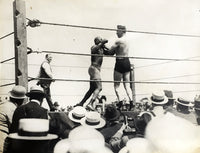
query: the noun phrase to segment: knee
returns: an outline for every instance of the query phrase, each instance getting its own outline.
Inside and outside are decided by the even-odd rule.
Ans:
[[[97,88],[99,91],[99,92],[102,91],[102,86],[100,86]]]

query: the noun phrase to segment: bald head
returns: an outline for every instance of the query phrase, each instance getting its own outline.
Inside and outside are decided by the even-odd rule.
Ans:
[[[99,37],[95,37],[94,41],[95,45],[98,45],[102,40],[102,38],[98,36]]]

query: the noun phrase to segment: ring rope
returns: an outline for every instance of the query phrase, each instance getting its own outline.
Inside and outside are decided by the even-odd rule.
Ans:
[[[99,30],[115,31],[117,31],[117,29],[110,28],[106,28],[91,26],[76,25],[68,24],[57,23],[47,22],[43,22],[36,19],[32,20],[28,18],[26,19],[29,20],[29,23],[33,23],[33,26],[30,27],[36,27],[41,25],[42,24],[48,25],[59,26],[71,27],[76,28],[92,29]],[[172,36],[190,37],[200,38],[200,35],[196,35],[184,34],[166,33],[160,32],[152,32],[142,31],[130,30],[126,30],[126,32],[135,33],[146,34],[157,35]]]
[[[15,59],[15,57],[10,57],[12,58],[6,59],[0,62],[0,64],[7,62],[11,60]],[[29,47],[27,47],[27,55],[33,53],[33,50]]]
[[[10,33],[5,35],[1,37],[0,36],[0,40],[1,40],[15,33],[13,32]]]
[[[11,82],[13,83],[9,83],[1,85],[0,86],[1,87],[3,87],[15,84],[15,82]]]
[[[35,80],[42,80],[57,81],[64,81],[79,82],[98,82],[96,81],[107,83],[131,83],[146,84],[200,84],[200,82],[158,82],[142,81],[115,81],[103,80],[105,81],[101,80],[83,80],[67,79],[59,79],[55,78],[57,79],[43,78],[41,78],[27,77],[30,78],[30,81]]]
[[[59,54],[68,55],[83,56],[90,56],[105,57],[112,57],[117,58],[115,57],[126,58],[138,59],[153,60],[161,60],[176,61],[191,61],[195,62],[193,61],[199,62],[200,60],[190,59],[178,59],[164,58],[148,57],[131,56],[117,56],[105,55],[91,54],[93,55],[89,54],[75,53],[67,52],[63,52],[53,51],[47,50],[39,51],[33,50],[33,53],[46,53]]]

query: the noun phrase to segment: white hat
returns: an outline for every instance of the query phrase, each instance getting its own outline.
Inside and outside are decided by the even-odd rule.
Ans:
[[[151,97],[149,99],[150,102],[154,104],[157,104],[162,105],[167,103],[168,102],[168,98],[165,96],[164,91],[156,91],[158,92],[153,92]]]
[[[195,106],[191,103],[192,102],[186,99],[187,98],[180,97],[178,98],[177,98],[176,102],[181,105],[190,107],[191,106]]]
[[[148,140],[144,138],[134,138],[130,139],[127,143],[126,146],[119,151],[119,153],[128,153],[126,152],[131,153],[153,153],[154,149],[153,151],[153,148]]]
[[[86,112],[87,112],[85,108],[81,106],[77,106],[72,110],[70,111],[68,115],[69,119],[75,122],[80,123],[80,120],[84,117],[85,117]]]
[[[199,133],[199,129],[198,127],[187,120],[183,118],[174,115],[168,112],[168,113],[163,116],[159,118],[156,118],[150,121],[147,126],[145,136],[155,147],[157,149],[161,152],[174,153],[189,153],[193,152],[193,149],[195,149],[199,147],[200,137]]]
[[[26,91],[25,87],[19,85],[15,85],[17,86],[14,86],[10,92],[8,93],[9,97],[16,99],[22,99],[26,98],[26,94],[25,96],[26,92]]]
[[[12,133],[8,135],[9,138],[23,140],[47,140],[56,139],[58,136],[54,134],[48,134],[49,128],[49,120],[45,119],[37,119],[30,118],[26,119],[20,119],[19,122],[19,126],[18,133]]]
[[[104,137],[100,132],[95,129],[86,127],[87,126],[79,126],[75,128],[69,133],[69,135],[68,139],[65,139],[58,142],[54,148],[54,153],[65,153],[69,151],[70,152],[74,153],[83,152],[102,153],[111,153],[113,152],[109,149],[105,147],[105,141]]]
[[[93,111],[89,112],[87,112],[85,117],[81,119],[80,123],[84,126],[86,126],[91,127],[96,129],[104,127],[106,123],[104,119],[100,117],[102,116],[97,112]]]

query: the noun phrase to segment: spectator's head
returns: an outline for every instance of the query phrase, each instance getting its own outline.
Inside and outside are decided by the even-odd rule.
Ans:
[[[177,97],[176,103],[176,107],[177,111],[178,111],[182,113],[187,113],[185,114],[189,113],[189,108],[193,106],[194,105],[190,102],[192,101],[190,101],[185,98],[179,97],[178,99]]]
[[[84,126],[80,126],[78,127],[77,127],[70,132],[69,135],[68,139],[66,139],[59,141],[56,145],[54,149],[54,153],[68,153],[66,152],[73,153],[111,153],[111,151],[107,148],[105,146],[105,141],[103,135],[98,131],[93,128],[91,128]]]
[[[104,117],[105,117],[106,121],[112,121],[110,122],[114,121],[118,121],[120,116],[120,114],[119,110],[116,110],[118,109],[114,106],[116,105],[110,104],[106,106]]]
[[[52,60],[52,55],[50,54],[46,54],[45,57],[48,63],[50,63]]]
[[[150,98],[149,99],[149,100],[152,104],[153,107],[160,106],[162,106],[163,108],[164,104],[165,104],[169,101],[168,100],[163,91],[155,91],[157,92],[153,92]]]
[[[30,93],[29,91],[26,95],[31,99],[29,100],[35,99],[41,102],[42,102],[45,96],[45,94],[43,90],[44,89],[39,86],[32,86],[30,89]]]
[[[153,117],[153,115],[149,112],[142,112],[135,118],[134,122],[136,130],[137,135],[140,136],[138,135],[144,136],[145,130],[147,125]]]
[[[122,25],[117,25],[117,33],[116,33],[119,39],[120,38],[126,33],[126,27]]]
[[[163,91],[156,91],[158,92],[153,92],[150,98],[149,99],[150,103],[152,103],[152,109],[154,110],[152,110],[156,117],[158,117],[164,115],[164,111],[165,112],[163,108],[164,108],[164,106],[168,101],[168,100]]]
[[[153,148],[149,141],[147,139],[143,138],[134,138],[130,139],[127,143],[126,146],[119,151],[119,153],[155,153]]]
[[[76,123],[80,123],[81,119],[84,117],[85,117],[86,112],[87,112],[85,108],[81,106],[77,106],[73,108],[68,114],[69,119],[74,122]]]
[[[25,87],[19,85],[15,85],[17,86],[14,86],[10,92],[8,93],[10,98],[10,101],[17,104],[19,107],[21,105],[26,97],[26,91]]]
[[[86,113],[84,118],[81,119],[80,123],[84,126],[97,129],[103,128],[105,125],[105,120],[102,118],[101,117],[100,113],[99,113],[95,111],[91,111]]]
[[[101,44],[102,38],[98,36],[99,37],[95,37],[94,41],[95,45],[98,45],[100,42]]]
[[[171,106],[175,105],[174,104],[175,97],[174,99],[173,96],[173,92],[170,90],[164,90],[165,95],[168,99],[168,101],[165,105],[166,107]]]
[[[197,95],[194,100],[194,108],[195,112],[199,118],[200,116],[200,95]]]
[[[199,146],[200,139],[199,138],[200,134],[199,128],[190,122],[182,118],[176,116],[170,113],[168,113],[163,116],[158,118],[156,118],[152,119],[149,123],[146,128],[145,136],[159,152],[164,153],[194,153],[193,151],[197,149]]]
[[[150,101],[149,103],[149,99],[146,97],[145,97],[141,99],[140,102],[143,106],[144,110],[146,110],[150,109],[152,105]]]

